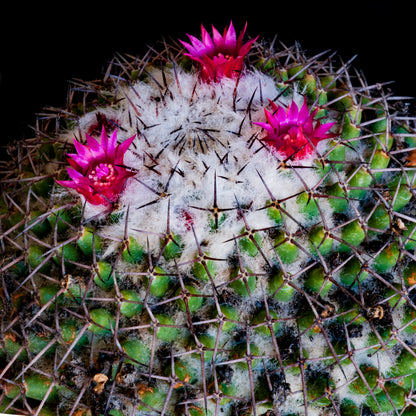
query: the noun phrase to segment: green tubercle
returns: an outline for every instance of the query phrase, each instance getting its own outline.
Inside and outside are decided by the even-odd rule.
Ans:
[[[169,274],[162,268],[156,265],[148,274],[144,276],[143,281],[146,288],[148,288],[150,283],[150,292],[153,296],[157,297],[161,297],[165,295],[165,294],[169,288],[170,283],[171,279]]]
[[[358,219],[348,223],[342,227],[341,232],[341,243],[339,246],[339,252],[350,252],[354,247],[358,247],[363,241],[365,238],[365,232]]]
[[[256,275],[254,275],[250,269],[239,270],[241,269],[237,268],[231,270],[229,287],[231,287],[237,294],[241,296],[246,297],[253,293],[256,287],[257,279]]]
[[[133,237],[129,236],[127,240],[126,245],[122,252],[122,259],[128,263],[135,264],[140,263],[143,258],[145,251],[143,247],[138,244],[137,240]]]
[[[142,341],[138,339],[134,338],[135,339],[127,339],[120,343],[125,353],[128,358],[125,361],[125,363],[129,363],[135,366],[139,366],[141,365],[148,366],[150,362],[151,356],[151,351],[149,347]]]
[[[115,273],[112,266],[109,262],[105,261],[98,261],[93,271],[93,279],[95,283],[99,287],[104,290],[110,290],[114,285],[114,281]]]
[[[152,330],[156,330],[158,339],[164,342],[171,342],[178,338],[179,330],[175,326],[175,322],[173,318],[168,315],[164,314],[156,314],[154,316],[157,322],[156,327]]]
[[[325,230],[325,228],[320,226],[321,227],[317,227],[313,228],[309,234],[310,251],[313,255],[317,256],[317,251],[319,251],[321,255],[325,256],[331,252],[334,240],[329,231]]]
[[[276,237],[274,241],[274,245],[275,251],[283,263],[288,264],[295,262],[298,257],[299,251],[298,245],[295,242],[295,237],[289,236],[284,232],[280,232]]]
[[[88,329],[92,332],[97,335],[103,335],[110,336],[112,330],[115,326],[115,319],[112,313],[106,309],[99,308],[89,311],[91,318],[92,322],[90,324]]]
[[[239,250],[243,253],[245,253],[251,257],[255,257],[259,253],[259,249],[261,246],[261,237],[259,233],[245,230],[242,230],[241,235],[248,235],[238,239]]]
[[[188,283],[185,287],[185,291],[184,296],[176,301],[179,308],[183,311],[187,311],[185,300],[186,298],[189,311],[192,313],[197,312],[201,307],[204,301],[204,298],[198,288]],[[178,295],[183,291],[179,288],[175,295]]]
[[[78,246],[82,252],[86,257],[92,257],[94,251],[98,255],[100,254],[102,247],[101,237],[94,232],[91,228],[84,227],[81,232],[79,237],[77,241]]]
[[[141,314],[143,307],[142,301],[138,292],[134,290],[126,289],[120,291],[121,295],[122,295],[123,299],[120,306],[120,313],[125,316],[129,318],[136,316]]]
[[[214,261],[209,259],[209,255],[205,252],[203,255],[198,257],[197,260],[193,264],[191,270],[192,274],[198,279],[205,282],[209,281],[215,277],[216,265]]]
[[[173,233],[170,234],[161,241],[161,246],[164,247],[163,255],[166,260],[172,260],[176,258],[179,258],[181,254],[183,249],[183,245],[182,240],[180,236]]]
[[[333,286],[332,282],[326,274],[322,267],[315,267],[308,272],[306,276],[304,282],[304,287],[307,289],[320,294],[321,297],[325,297]]]
[[[293,297],[295,293],[294,287],[290,285],[290,279],[285,277],[282,271],[280,270],[273,273],[270,278],[269,281],[268,291],[275,299],[281,302],[286,302],[290,301]]]
[[[230,305],[226,304],[222,304],[221,306],[220,304],[220,311],[223,316],[222,320],[223,324],[222,327],[222,331],[227,332],[233,331],[236,329],[239,318],[238,310],[234,307]],[[213,316],[214,318],[218,316],[218,311],[215,309]]]
[[[281,325],[279,321],[278,322],[278,317],[277,313],[273,310],[269,310],[269,317],[267,317],[267,313],[265,309],[261,309],[254,317],[252,321],[252,325],[255,325],[254,331],[264,336],[270,336],[271,332],[276,334],[279,330]],[[259,325],[263,323],[265,325]]]

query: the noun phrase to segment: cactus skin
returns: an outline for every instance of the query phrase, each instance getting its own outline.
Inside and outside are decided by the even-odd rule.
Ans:
[[[371,86],[335,56],[308,56],[297,46],[272,51],[266,43],[255,42],[243,75],[223,83],[230,96],[205,94],[207,85],[195,82],[191,101],[186,95],[186,78],[197,79],[194,67],[179,43],[166,46],[157,54],[153,50],[145,60],[116,56],[101,86],[91,82],[71,87],[71,105],[39,119],[39,136],[8,146],[9,159],[1,163],[0,238],[1,246],[0,411],[4,413],[34,412],[38,414],[115,415],[304,415],[416,414],[413,395],[416,378],[415,234],[414,153],[415,119],[404,112],[406,106],[379,85]],[[110,134],[116,127],[121,141],[137,135],[123,163],[134,163],[138,173],[126,183],[124,193],[102,212],[85,204],[76,194],[68,193],[55,181],[66,181],[66,153],[73,152],[71,135],[83,131],[98,138],[104,126]],[[281,160],[266,147],[260,127],[270,88],[269,81],[278,103],[304,102],[333,127],[334,136],[318,149],[318,156],[300,167],[302,160]],[[159,124],[171,122],[162,109],[175,104],[179,122],[155,143],[151,136]],[[217,105],[194,120],[180,118],[204,100]],[[257,80],[243,93],[235,86],[244,84],[246,75]],[[148,109],[156,120],[153,124],[145,117]],[[197,178],[191,187],[188,177]],[[226,107],[228,113],[215,112]]]

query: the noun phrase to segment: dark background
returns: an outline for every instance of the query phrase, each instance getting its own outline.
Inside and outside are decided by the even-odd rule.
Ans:
[[[304,1],[288,0],[236,2],[231,3],[199,1],[191,3],[170,2],[166,4],[158,0],[127,2],[121,0],[95,3],[86,1],[80,4],[69,2],[55,2],[49,5],[40,2],[26,6],[15,1],[7,12],[3,8],[0,28],[0,138],[2,142],[31,136],[36,114],[45,106],[64,107],[69,79],[79,78],[88,80],[101,78],[107,63],[115,52],[143,55],[149,45],[153,45],[164,37],[187,39],[187,32],[199,37],[201,22],[209,31],[212,23],[221,31],[232,19],[238,33],[247,21],[246,39],[258,35],[269,40],[275,36],[289,46],[296,42],[311,54],[328,49],[335,51],[346,61],[357,54],[354,66],[363,71],[369,84],[395,81],[390,87],[397,95],[416,97],[415,25],[413,9],[402,1]]]

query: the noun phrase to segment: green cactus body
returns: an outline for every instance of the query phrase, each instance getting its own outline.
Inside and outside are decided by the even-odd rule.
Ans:
[[[140,297],[138,293],[133,290],[126,289],[121,291],[121,295],[123,296],[124,300],[121,304],[120,308],[120,312],[127,317],[130,318],[141,313],[143,308],[142,302]]]
[[[131,263],[138,263],[142,260],[144,253],[144,248],[142,247],[138,244],[136,239],[132,237],[129,237],[128,240],[126,248],[123,250],[122,255],[124,261]]]
[[[148,287],[150,287],[150,293],[154,296],[159,297],[164,295],[169,287],[170,279],[169,275],[167,274],[165,270],[158,266],[155,266],[154,269],[144,276],[143,283]]]
[[[78,83],[70,86],[70,106],[65,111],[57,109],[39,119],[39,135],[9,148],[10,159],[1,164],[0,232],[1,269],[0,306],[0,412],[48,415],[252,415],[313,416],[416,415],[413,394],[416,377],[416,250],[415,155],[415,122],[402,103],[380,86],[373,88],[334,55],[307,56],[299,47],[278,49],[257,41],[246,60],[230,74],[210,73],[173,45],[164,44],[160,53],[153,47],[144,59],[116,55],[102,83],[88,82],[80,89]],[[220,51],[214,60],[231,58]],[[70,156],[73,171],[64,169]]]
[[[290,301],[293,296],[295,291],[294,287],[290,285],[289,279],[285,279],[281,271],[276,273],[271,276],[269,284],[269,292],[273,295],[275,299],[281,302]]]
[[[125,361],[128,363],[130,363],[136,366],[139,365],[148,365],[150,362],[151,353],[150,349],[146,344],[139,340],[135,339],[125,340],[121,345],[126,354],[130,358]]]

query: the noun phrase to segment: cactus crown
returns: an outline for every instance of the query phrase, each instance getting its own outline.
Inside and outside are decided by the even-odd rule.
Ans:
[[[102,83],[90,82],[72,84],[69,107],[40,117],[37,137],[9,146],[10,160],[2,162],[1,237],[1,299],[0,352],[0,412],[32,414],[99,415],[210,415],[393,414],[416,415],[412,394],[416,372],[415,327],[415,271],[414,118],[406,114],[406,105],[380,85],[368,86],[362,75],[333,55],[320,54],[310,57],[297,45],[279,50],[255,38],[243,44],[244,29],[238,38],[231,23],[222,36],[214,29],[212,38],[202,28],[202,39],[164,45],[159,52],[152,51],[143,58],[115,55]]]

